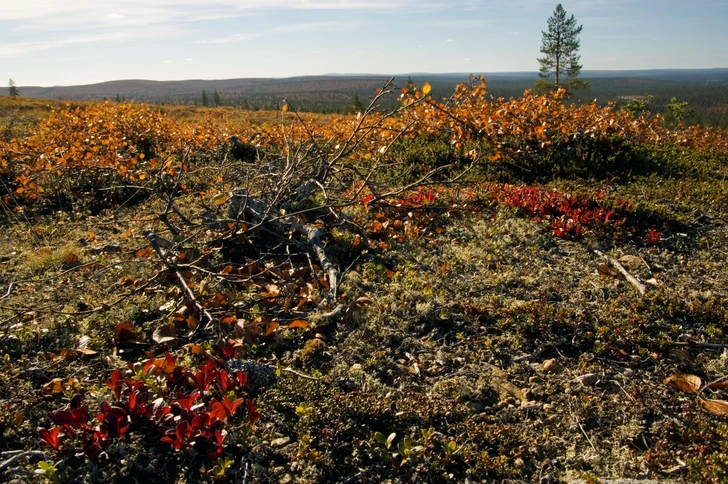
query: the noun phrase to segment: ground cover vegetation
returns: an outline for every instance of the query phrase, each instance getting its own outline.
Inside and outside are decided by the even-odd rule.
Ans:
[[[448,482],[590,482],[617,477],[724,483],[728,465],[726,376],[728,372],[728,189],[728,140],[724,131],[666,121],[643,106],[571,105],[562,90],[507,99],[490,98],[483,78],[473,77],[444,99],[434,98],[430,84],[397,86],[392,79],[362,101],[358,113],[337,119],[303,114],[282,98],[279,110],[252,120],[225,109],[173,109],[119,102],[51,103],[7,98],[0,123],[0,265],[0,474],[7,482]]]

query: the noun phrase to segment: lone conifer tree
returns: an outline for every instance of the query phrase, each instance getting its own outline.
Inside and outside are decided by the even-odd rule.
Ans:
[[[539,74],[540,80],[536,82],[536,90],[544,90],[562,87],[568,90],[585,89],[589,86],[588,82],[576,79],[580,73],[582,67],[579,63],[580,57],[578,53],[580,46],[579,35],[582,30],[582,25],[577,26],[577,22],[572,14],[568,19],[566,12],[560,3],[558,4],[553,14],[548,20],[548,31],[543,32],[542,43],[540,51],[545,56],[537,59],[540,64]]]
[[[11,78],[8,83],[9,89],[9,95],[13,98],[17,98],[20,94],[20,93],[14,82],[12,78]]]

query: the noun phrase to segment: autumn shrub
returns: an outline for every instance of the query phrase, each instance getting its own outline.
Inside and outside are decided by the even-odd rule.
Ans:
[[[389,175],[405,183],[418,179],[434,169],[450,168],[442,171],[442,176],[446,176],[450,172],[454,172],[468,165],[473,160],[467,154],[467,149],[457,147],[453,145],[443,136],[428,136],[424,135],[402,140],[394,145],[387,154],[392,164],[388,167]]]
[[[471,80],[458,85],[453,96],[442,102],[431,99],[403,113],[396,123],[421,136],[444,136],[453,147],[464,149],[468,142],[484,142],[492,151],[481,150],[477,154],[479,160],[496,164],[529,181],[556,177],[567,178],[622,178],[671,168],[656,152],[674,149],[696,149],[711,156],[725,157],[728,147],[725,133],[721,130],[679,126],[673,129],[667,127],[661,118],[642,113],[635,115],[612,104],[602,107],[594,103],[581,106],[567,105],[563,90],[540,95],[527,91],[520,97],[507,100],[488,97],[485,78],[471,76]],[[403,94],[403,104],[412,103],[421,92]]]
[[[64,210],[74,203],[92,203],[104,200],[123,199],[141,188],[154,189],[153,183],[169,183],[180,170],[189,171],[195,156],[213,151],[229,138],[232,129],[226,119],[211,115],[193,125],[182,125],[148,106],[105,102],[53,110],[51,115],[23,136],[17,136],[0,146],[1,169],[9,181],[5,194],[8,203],[10,192],[15,200],[27,204],[37,202],[54,203]]]
[[[225,454],[225,441],[238,407],[246,407],[248,426],[253,424],[261,417],[245,391],[248,375],[241,371],[228,371],[210,358],[196,370],[179,366],[176,357],[167,352],[165,357],[129,366],[133,376],[125,376],[121,370],[114,371],[105,383],[113,398],[101,401],[98,409],[90,407],[89,402],[79,393],[72,398],[68,407],[50,412],[48,418],[56,426],[39,431],[41,443],[61,454],[80,451],[94,462],[112,443],[126,440],[132,435],[142,435],[151,440],[167,444],[176,451],[191,455],[204,454],[213,462]]]

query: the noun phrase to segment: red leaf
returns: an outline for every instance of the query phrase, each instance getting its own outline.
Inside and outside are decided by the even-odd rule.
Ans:
[[[261,414],[256,411],[256,408],[252,400],[248,400],[247,403],[249,415],[249,423],[252,424],[259,420],[262,416]]]
[[[114,391],[114,395],[118,401],[121,397],[122,386],[123,386],[122,374],[120,370],[116,370],[116,371],[112,373],[111,378],[105,382],[108,387]]]
[[[60,446],[60,442],[59,433],[61,429],[60,427],[53,427],[50,431],[45,429],[40,429],[39,432],[40,436],[43,440],[42,444],[48,445],[56,450],[58,450]]]
[[[179,395],[176,401],[184,410],[190,411],[193,403],[200,396],[199,392],[195,392],[188,396],[183,395]]]

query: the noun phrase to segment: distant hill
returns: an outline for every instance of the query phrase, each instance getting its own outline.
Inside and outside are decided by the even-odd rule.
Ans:
[[[284,98],[301,111],[337,113],[351,112],[356,96],[364,105],[377,87],[381,87],[389,76],[384,74],[349,75],[342,74],[281,78],[247,78],[220,80],[204,80],[200,79],[175,81],[121,80],[86,85],[41,87],[35,86],[18,86],[22,96],[36,98],[79,100],[118,100],[165,104],[202,104],[204,90],[207,101],[212,104],[215,91],[222,104],[248,109],[275,109]],[[728,68],[714,69],[683,69],[608,71],[601,70],[583,71],[581,77],[591,82],[591,89],[577,94],[572,101],[577,102],[597,100],[601,105],[611,101],[619,102],[639,96],[653,95],[653,108],[659,112],[665,109],[671,98],[687,101],[699,116],[697,120],[707,124],[728,125]],[[517,97],[532,86],[537,77],[537,72],[509,72],[505,73],[480,73],[488,80],[488,92],[495,97]],[[457,83],[468,79],[469,73],[432,74],[428,73],[409,73],[395,76],[397,84],[404,87],[410,77],[418,86],[428,81],[432,86],[432,94],[437,98],[449,97]]]

